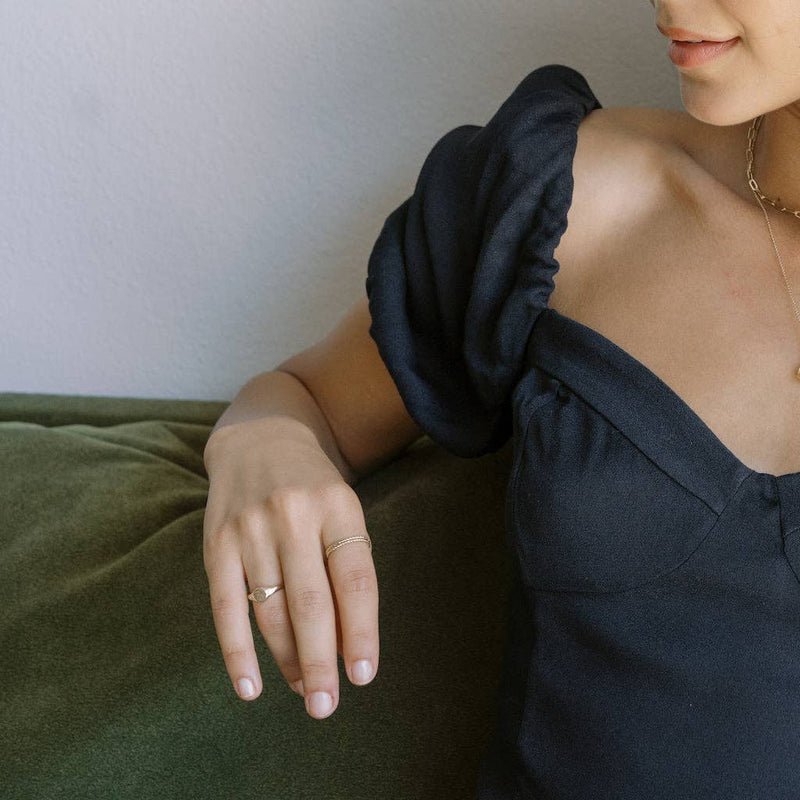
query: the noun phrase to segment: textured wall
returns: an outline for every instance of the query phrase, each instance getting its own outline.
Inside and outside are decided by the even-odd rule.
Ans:
[[[0,391],[229,400],[246,380],[323,337],[364,291],[367,258],[385,217],[409,194],[426,153],[443,133],[461,123],[484,124],[527,72],[546,63],[561,62],[581,70],[604,106],[648,104],[681,109],[676,70],[666,56],[666,40],[655,31],[653,8],[644,0],[600,4],[585,0],[299,0],[289,3],[220,0],[156,2],[149,0],[2,0],[0,15]]]

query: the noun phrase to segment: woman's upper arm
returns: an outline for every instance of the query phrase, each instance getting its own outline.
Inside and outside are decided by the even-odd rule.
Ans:
[[[292,375],[301,381],[314,398],[325,416],[343,456],[356,473],[364,476],[397,457],[424,433],[408,413],[398,390],[380,355],[376,344],[368,332],[372,321],[366,295],[350,308],[331,332],[316,344],[288,358],[275,368]]]

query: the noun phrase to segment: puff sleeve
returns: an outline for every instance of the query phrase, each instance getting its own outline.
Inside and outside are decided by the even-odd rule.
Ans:
[[[553,64],[534,69],[518,86],[485,126],[461,125],[438,140],[424,161],[412,195],[386,218],[369,258],[366,283],[371,319],[370,332],[410,414],[430,438],[455,455],[472,458],[498,449],[510,438],[513,429],[511,395],[523,372],[526,346],[535,320],[547,303],[558,266],[552,255],[564,231],[573,188],[572,161],[577,143],[577,125],[588,112],[601,106],[581,73],[565,65]]]

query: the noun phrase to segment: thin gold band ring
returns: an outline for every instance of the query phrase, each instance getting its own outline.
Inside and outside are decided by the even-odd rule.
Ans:
[[[372,544],[370,538],[363,536],[354,536],[352,537],[344,538],[327,546],[325,550],[325,558],[327,559],[334,550],[344,545],[354,542],[362,541],[368,544],[371,552],[372,548]]]

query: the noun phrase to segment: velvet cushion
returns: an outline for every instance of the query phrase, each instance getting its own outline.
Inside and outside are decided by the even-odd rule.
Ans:
[[[202,526],[208,487],[202,456],[207,437],[227,403],[0,393],[0,795],[6,800],[40,798],[195,798],[415,798],[472,797],[494,717],[505,633],[510,571],[504,533],[504,497],[511,460],[510,446],[476,459],[457,458],[424,436],[401,457],[356,484],[371,537],[380,591],[381,660],[376,678],[367,688],[350,685],[340,659],[340,707],[325,721],[308,717],[302,700],[287,687],[250,615],[265,690],[255,702],[239,701],[227,676],[213,625],[202,555]]]

